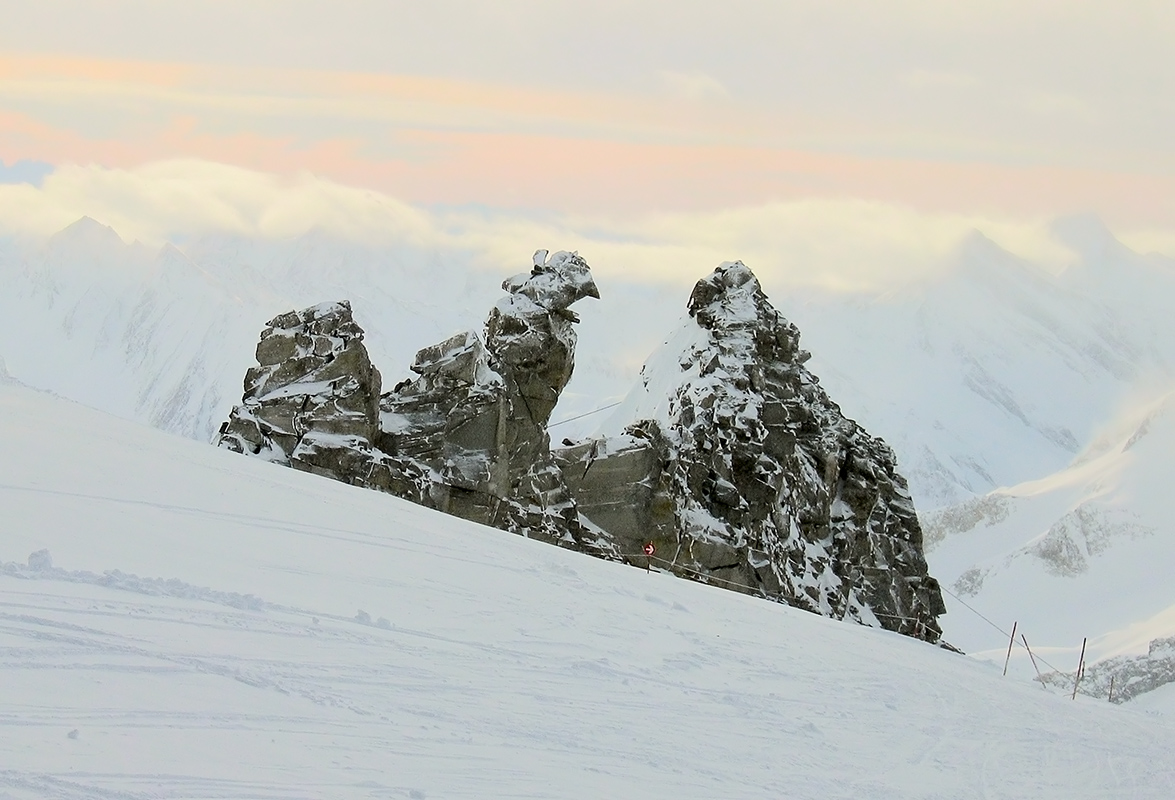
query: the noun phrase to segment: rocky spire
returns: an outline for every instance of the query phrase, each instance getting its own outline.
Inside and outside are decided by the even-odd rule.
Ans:
[[[506,280],[502,286],[509,294],[495,305],[486,321],[484,339],[471,331],[419,352],[411,369],[420,376],[384,396],[381,401],[382,448],[428,467],[433,477],[428,499],[436,508],[470,519],[561,544],[592,550],[602,546],[582,530],[574,503],[551,457],[546,425],[561,392],[573,373],[576,336],[572,326],[579,318],[567,307],[581,298],[599,296],[586,262],[575,253],[537,251],[531,271]]]
[[[585,516],[608,531],[625,554],[639,554],[646,539],[655,545],[659,564],[688,577],[781,600],[832,618],[850,619],[936,642],[942,633],[935,618],[945,611],[936,581],[928,576],[919,524],[904,480],[897,472],[893,451],[844,416],[804,365],[809,355],[799,347],[799,331],[771,306],[751,271],[740,262],[724,263],[694,287],[688,306],[691,319],[671,341],[676,343],[650,362],[627,404],[633,422],[621,436],[588,442],[556,454]]]

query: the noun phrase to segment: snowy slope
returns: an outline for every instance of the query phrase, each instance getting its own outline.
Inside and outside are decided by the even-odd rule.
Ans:
[[[1053,693],[976,661],[893,634],[842,624],[783,606],[583,556],[441,515],[397,500],[176,438],[5,382],[0,393],[0,796],[14,798],[418,798],[785,797],[803,798],[1168,797],[1175,780],[1175,728],[1169,718]]]
[[[1171,489],[1175,479],[1175,391],[1127,408],[1070,466],[1050,476],[1011,487],[923,517],[929,560],[934,575],[961,599],[948,597],[947,639],[969,651],[983,651],[1002,661],[1007,640],[960,604],[968,603],[1006,628],[1015,620],[1040,651],[1057,653],[1056,667],[1074,670],[1082,637],[1090,637],[1087,659],[1096,660],[1120,655],[1145,653],[1151,639],[1175,636],[1175,587],[1171,580],[1171,566],[1175,561],[1175,527]]]

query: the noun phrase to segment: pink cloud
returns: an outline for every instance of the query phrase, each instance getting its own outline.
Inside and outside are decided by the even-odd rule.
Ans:
[[[376,188],[409,201],[615,214],[649,211],[704,210],[814,197],[856,198],[908,205],[921,210],[1026,215],[1092,211],[1134,224],[1175,225],[1175,177],[1063,167],[948,162],[915,158],[879,158],[748,144],[765,138],[725,135],[704,108],[602,95],[564,93],[409,76],[287,71],[43,57],[0,57],[0,81],[45,87],[45,105],[52,106],[54,94],[93,85],[153,111],[139,119],[130,114],[116,134],[89,131],[84,113],[71,122],[34,110],[0,112],[0,158],[129,167],[162,159],[194,157],[277,173],[308,171],[348,184]],[[393,104],[404,119],[383,120],[377,113]],[[282,111],[249,111],[250,97],[260,106],[276,104]],[[782,124],[750,113],[748,125]],[[354,119],[331,115],[371,111]]]

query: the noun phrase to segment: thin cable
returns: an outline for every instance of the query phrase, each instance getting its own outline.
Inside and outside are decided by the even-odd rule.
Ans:
[[[1010,634],[999,626],[960,598],[944,586],[940,585],[941,589],[977,616],[982,619],[1003,635],[1011,638]],[[1048,662],[1037,652],[1035,656],[1037,660],[1059,673],[1064,672]],[[1016,644],[1031,653],[1032,653],[1025,644],[1021,643]]]
[[[940,583],[940,588],[953,598],[986,622],[1003,635],[1010,638],[1010,634],[995,623],[972,607]]]
[[[603,406],[582,414],[565,419],[559,421],[548,425],[548,429],[580,419],[620,405],[624,401],[619,401]]]
[[[754,587],[707,574],[673,562],[658,556],[649,556],[643,553],[637,554],[621,554],[621,558],[644,558],[661,562],[674,569],[693,574],[708,581],[723,583],[750,591],[755,593],[762,594],[762,587]],[[1010,636],[1009,633],[940,584],[940,588],[970,611],[975,614],[1005,636]],[[1024,649],[1039,661],[1058,673],[1064,672],[1048,662],[1038,653],[1033,653],[1022,641],[1015,644]],[[880,613],[873,610],[874,615],[894,619],[904,620],[917,623],[922,621],[915,618]]]

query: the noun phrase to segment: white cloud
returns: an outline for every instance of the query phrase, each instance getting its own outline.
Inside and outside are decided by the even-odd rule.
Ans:
[[[768,108],[781,119],[770,132],[771,141],[795,142],[794,120],[824,120],[824,127],[854,130],[854,138],[839,145],[857,152],[877,152],[880,129],[901,132],[900,154],[933,142],[932,154],[1037,161],[1099,168],[1171,170],[1173,155],[1175,65],[1169,50],[1175,31],[1175,4],[1161,0],[987,0],[983,2],[763,0],[720,4],[698,0],[564,0],[560,2],[447,0],[412,4],[412,14],[385,0],[347,0],[344,14],[334,4],[301,0],[184,3],[131,0],[40,0],[6,3],[0,51],[174,62],[272,70],[339,70],[372,74],[424,76],[552,91],[568,90],[647,101],[650,87],[696,98],[737,97],[741,103],[724,136],[741,138],[741,117]],[[212,86],[152,87],[152,98],[137,97],[135,88],[104,86],[119,96],[97,98],[92,81],[22,82],[10,79],[7,102],[89,130],[97,113],[117,119],[180,108],[197,115],[219,114],[251,126],[288,125],[290,115],[301,115],[299,135],[313,135],[331,123],[353,129],[357,121],[423,119],[442,125],[488,125],[486,109],[431,102],[299,93],[285,85],[268,92],[210,79]],[[525,126],[525,115],[500,112],[499,127]],[[574,125],[593,131],[589,120],[575,118]]]
[[[984,82],[975,75],[944,71],[920,70],[912,70],[901,75],[902,82],[914,88],[925,89],[964,90],[981,86]]]
[[[1156,254],[1175,259],[1175,230],[1151,229],[1130,230],[1116,235],[1121,242],[1134,251],[1146,254]]]
[[[580,217],[536,218],[517,213],[431,212],[378,192],[356,189],[310,175],[278,176],[203,161],[185,160],[156,163],[131,170],[62,166],[38,188],[27,185],[0,186],[0,229],[35,236],[49,235],[86,214],[116,229],[125,239],[154,244],[199,233],[223,231],[268,239],[294,237],[314,227],[348,239],[377,243],[393,241],[460,254],[475,265],[497,270],[526,258],[535,248],[579,249],[601,275],[640,281],[677,283],[692,280],[723,260],[742,259],[772,285],[810,285],[846,290],[882,288],[935,275],[964,240],[978,230],[1016,254],[1047,266],[1060,267],[1073,255],[1052,239],[1044,221],[993,219],[953,214],[930,214],[895,205],[857,200],[806,200],[702,213],[663,214],[624,220]]]
[[[345,186],[307,174],[283,177],[205,161],[188,159],[151,163],[131,170],[69,165],[60,167],[37,188],[29,186],[0,186],[0,227],[24,234],[47,235],[86,215],[113,227],[126,239],[158,244],[172,238],[212,231],[225,231],[267,238],[292,237],[317,226],[352,239],[404,239],[423,244],[436,233],[427,214],[386,195]]]

